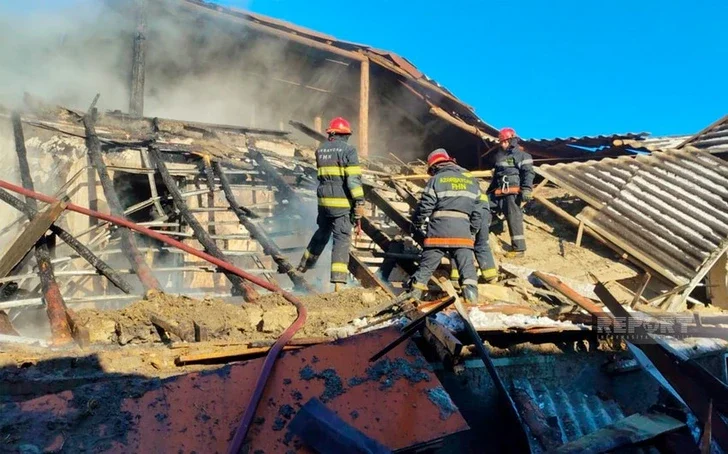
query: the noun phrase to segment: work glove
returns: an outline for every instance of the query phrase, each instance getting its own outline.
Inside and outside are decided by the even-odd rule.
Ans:
[[[364,215],[364,203],[362,202],[357,202],[353,208],[350,213],[350,220],[353,225],[356,225],[361,219]]]
[[[527,203],[533,200],[533,195],[531,190],[527,189],[523,190],[522,191],[522,200]]]

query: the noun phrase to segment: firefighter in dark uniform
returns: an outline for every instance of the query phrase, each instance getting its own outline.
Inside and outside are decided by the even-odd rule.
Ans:
[[[428,173],[432,176],[425,187],[421,198],[412,217],[413,228],[425,232],[422,255],[419,268],[412,278],[409,296],[419,300],[427,289],[427,283],[445,255],[449,255],[462,277],[462,290],[464,298],[471,303],[477,303],[477,276],[473,260],[474,234],[480,226],[482,214],[479,186],[477,180],[464,169],[458,166],[444,149],[437,149],[428,156]]]
[[[533,168],[533,160],[530,154],[524,152],[518,144],[518,139],[515,132],[512,128],[503,128],[499,134],[500,149],[495,155],[495,164],[491,183],[487,191],[491,199],[490,205],[493,209],[503,213],[507,221],[512,245],[511,251],[506,253],[506,257],[510,258],[521,257],[525,254],[526,247],[521,204],[532,200],[533,182],[535,176]]]
[[[348,122],[340,116],[331,121],[327,130],[328,140],[316,150],[317,172],[319,183],[317,191],[318,205],[317,229],[304,253],[297,270],[303,273],[314,266],[333,233],[333,240],[330,281],[335,284],[335,291],[339,291],[341,286],[347,282],[349,255],[353,225],[363,216],[364,194],[361,182],[361,169],[355,147],[347,143],[352,131]]]
[[[498,271],[489,241],[490,225],[492,221],[492,214],[490,210],[489,201],[488,197],[485,192],[481,192],[480,199],[482,210],[482,217],[479,229],[475,235],[475,241],[474,246],[475,258],[480,269],[479,274],[486,283],[491,283],[496,281],[498,277]],[[451,281],[457,289],[460,285],[460,276],[456,264],[451,263]]]

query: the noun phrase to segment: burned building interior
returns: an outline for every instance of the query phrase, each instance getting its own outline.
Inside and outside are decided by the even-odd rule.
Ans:
[[[57,36],[25,54],[17,69],[31,88],[0,107],[0,150],[5,170],[0,189],[0,452],[535,452],[728,452],[728,363],[726,333],[728,322],[728,116],[686,137],[654,137],[644,132],[521,141],[534,159],[537,177],[534,199],[524,207],[529,253],[523,258],[505,259],[509,235],[496,219],[490,241],[499,266],[499,282],[479,285],[479,305],[464,304],[450,280],[450,262],[444,258],[424,301],[392,304],[417,267],[422,239],[413,236],[410,218],[428,177],[424,160],[432,149],[444,147],[487,186],[499,130],[481,120],[473,109],[399,55],[326,35],[269,17],[195,0],[104,0]],[[362,167],[366,214],[354,233],[347,288],[336,293],[328,281],[330,244],[317,267],[303,274],[295,268],[317,223],[315,149],[325,140],[324,125],[335,116],[349,118]]]

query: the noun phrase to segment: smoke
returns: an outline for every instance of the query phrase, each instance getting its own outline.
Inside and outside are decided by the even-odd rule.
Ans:
[[[293,50],[287,41],[253,36],[240,21],[188,9],[179,1],[148,0],[147,14],[145,115],[217,123],[227,123],[276,129],[295,116],[309,121],[322,110],[320,92],[300,87],[315,84],[342,66],[330,62],[311,69],[311,65],[300,66],[306,51],[299,48]],[[85,110],[95,93],[102,93],[98,108],[128,112],[133,44],[136,31],[136,10],[134,1],[116,1],[64,0],[53,9],[32,8],[22,12],[12,5],[0,5],[0,103],[12,107],[19,107],[25,91],[49,102]]]

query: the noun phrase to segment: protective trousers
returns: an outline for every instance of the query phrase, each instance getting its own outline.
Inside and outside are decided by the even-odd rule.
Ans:
[[[516,194],[512,194],[499,197],[494,197],[498,209],[505,215],[507,222],[513,250],[516,251],[526,251],[526,246],[523,222],[523,212],[519,204],[520,195]]]
[[[346,283],[348,275],[348,265],[352,230],[353,226],[349,215],[330,217],[319,211],[317,222],[318,228],[311,239],[302,259],[302,264],[307,269],[313,268],[333,233],[333,239],[330,282],[335,283]]]
[[[413,276],[413,282],[412,287],[423,291],[427,291],[427,283],[440,264],[443,257],[447,254],[449,254],[454,267],[456,267],[459,275],[463,277],[462,285],[472,287],[477,295],[477,274],[475,269],[472,250],[468,248],[454,248],[450,249],[440,248],[426,248],[423,252],[420,261],[419,268]]]
[[[474,249],[475,258],[478,263],[482,277],[487,280],[497,276],[497,270],[495,261],[489,241],[490,226],[492,219],[492,215],[489,209],[484,209],[480,230],[476,233]]]

